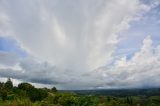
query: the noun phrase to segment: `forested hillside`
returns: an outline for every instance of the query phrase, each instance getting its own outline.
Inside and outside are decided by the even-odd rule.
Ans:
[[[36,88],[32,85],[28,83],[21,83],[16,87],[14,87],[11,80],[9,79],[4,83],[0,82],[0,106],[159,106],[160,104],[160,96],[149,96],[143,95],[135,96],[123,96],[123,97],[108,95],[104,96],[100,95],[92,95],[88,94],[84,95],[71,92],[57,91],[58,90],[54,87],[50,89],[46,88]]]

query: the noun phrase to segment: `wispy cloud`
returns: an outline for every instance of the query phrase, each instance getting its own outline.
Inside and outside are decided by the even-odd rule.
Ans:
[[[142,49],[134,51],[135,53],[128,61],[125,56],[120,60],[115,59],[115,55],[117,51],[118,45],[123,37],[123,32],[130,28],[131,22],[136,21],[153,8],[153,3],[149,4],[145,4],[138,0],[114,0],[110,1],[102,0],[96,1],[98,0],[89,1],[91,0],[80,0],[76,1],[74,0],[64,1],[54,0],[50,1],[46,0],[38,0],[12,1],[0,1],[0,33],[3,37],[10,36],[18,42],[20,48],[28,54],[26,58],[21,57],[17,62],[16,59],[12,58],[16,65],[18,64],[19,69],[6,68],[0,69],[0,75],[3,77],[12,77],[16,79],[22,79],[27,81],[36,82],[47,84],[55,84],[64,89],[71,89],[103,87],[121,87],[140,86],[136,84],[142,84],[142,80],[149,79],[149,75],[141,79],[136,73],[147,75],[143,71],[148,64],[153,67],[152,63],[158,66],[159,60],[155,62],[151,62],[153,57],[157,59],[160,58],[155,54],[150,55],[144,53],[148,52],[152,52],[152,50],[146,51],[144,49],[153,44],[149,44],[150,38],[145,38]],[[2,66],[6,62],[10,63],[10,54],[12,57],[12,53],[4,53],[7,57],[1,61]],[[158,72],[156,68],[153,68],[151,72],[148,69],[147,72],[153,73]],[[147,57],[150,61],[149,64],[144,61]],[[128,52],[130,48],[126,48],[124,52]],[[144,62],[142,65],[136,62],[140,61]],[[158,83],[153,79],[154,84]],[[159,49],[155,48],[156,52]],[[133,64],[138,64],[134,66]]]

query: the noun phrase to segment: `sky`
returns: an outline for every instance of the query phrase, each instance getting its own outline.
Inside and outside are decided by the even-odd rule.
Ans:
[[[110,89],[133,88],[156,87],[160,87],[160,29],[160,0],[33,0],[0,0],[0,81],[5,81],[8,77],[12,78],[14,85],[16,85],[21,82],[29,82],[38,87],[50,87],[55,86],[59,89]]]

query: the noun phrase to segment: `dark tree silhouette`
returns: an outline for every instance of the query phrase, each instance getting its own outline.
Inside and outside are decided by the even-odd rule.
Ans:
[[[56,87],[54,87],[50,89],[54,92],[58,92],[57,91]]]
[[[18,84],[18,88],[24,90],[28,91],[29,90],[33,89],[35,87],[30,84],[25,82],[23,83]]]
[[[4,85],[5,88],[8,89],[12,89],[13,88],[13,84],[10,78],[8,78],[8,79]]]

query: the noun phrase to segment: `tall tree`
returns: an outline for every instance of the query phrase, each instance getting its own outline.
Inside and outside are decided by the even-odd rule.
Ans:
[[[4,85],[5,88],[8,89],[12,89],[13,88],[13,84],[10,78],[8,78],[8,79]]]

